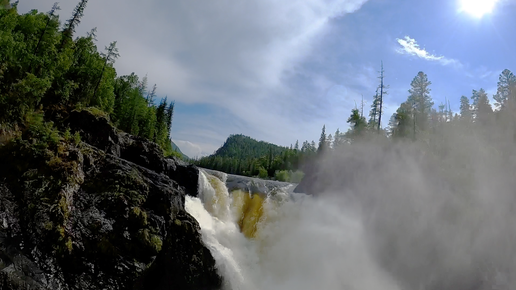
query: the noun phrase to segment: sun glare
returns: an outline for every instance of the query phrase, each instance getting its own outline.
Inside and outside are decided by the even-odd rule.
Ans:
[[[464,11],[473,16],[480,18],[486,14],[491,12],[493,9],[495,5],[498,0],[460,0],[461,8],[462,11]]]

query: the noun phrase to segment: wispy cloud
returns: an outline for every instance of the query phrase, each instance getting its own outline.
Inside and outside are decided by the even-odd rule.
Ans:
[[[82,35],[93,27],[98,27],[98,47],[103,47],[113,40],[117,40],[121,56],[115,64],[119,75],[129,74],[133,71],[141,76],[147,75],[150,83],[158,85],[158,95],[163,96],[167,95],[176,101],[177,113],[174,117],[173,137],[177,140],[187,140],[193,144],[180,143],[193,156],[206,153],[221,145],[229,133],[242,133],[260,139],[286,145],[307,133],[307,126],[299,124],[302,117],[295,109],[302,104],[309,108],[315,101],[312,95],[305,94],[303,100],[298,99],[302,94],[285,81],[289,74],[295,73],[303,61],[313,55],[313,49],[331,28],[331,20],[359,10],[367,0],[306,0],[292,1],[258,0],[241,1],[235,0],[179,0],[169,1],[149,0],[143,6],[139,0],[114,0],[110,1],[90,1],[76,35]],[[28,11],[33,8],[46,12],[55,0],[27,0],[20,3],[20,11]],[[181,114],[181,105],[202,105],[211,108],[208,114]],[[62,1],[62,20],[69,18],[77,1]],[[112,15],[121,15],[115,22]],[[133,20],[146,18],[140,23]],[[304,115],[314,116],[313,111]]]
[[[425,60],[437,62],[445,66],[451,65],[454,66],[461,66],[460,61],[451,58],[447,58],[443,56],[437,56],[430,53],[423,48],[420,47],[416,40],[406,35],[403,39],[398,38],[396,39],[398,43],[401,47],[399,47],[395,50],[399,53],[414,56]]]

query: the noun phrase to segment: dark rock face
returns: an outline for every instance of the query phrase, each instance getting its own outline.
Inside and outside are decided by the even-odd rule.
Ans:
[[[165,159],[156,144],[122,133],[117,133],[104,118],[98,118],[86,112],[73,112],[69,120],[76,125],[70,126],[79,131],[84,142],[77,145],[61,141],[55,147],[39,148],[30,142],[19,141],[0,148],[0,290],[37,289],[220,289],[222,279],[216,272],[214,259],[202,242],[198,224],[184,209],[185,194],[196,194],[198,173],[197,169],[172,159]]]
[[[101,117],[96,117],[91,113],[85,110],[81,111],[72,111],[69,116],[65,125],[69,125],[72,131],[80,133],[82,141],[83,141],[107,153],[120,157],[120,144],[119,135],[114,127],[110,125],[108,119]]]
[[[118,133],[115,128],[111,126],[106,118],[96,117],[87,111],[72,111],[66,123],[74,132],[79,132],[83,141],[105,152],[129,161],[158,173],[162,173],[175,180],[184,187],[187,194],[193,196],[197,196],[198,186],[198,170],[195,166],[187,164],[180,160],[175,158],[164,158],[163,154],[158,145],[143,138],[124,133]]]
[[[148,271],[137,283],[136,289],[177,290],[191,290],[195,289],[212,290],[220,288],[220,280],[214,268],[214,261],[208,249],[204,247],[198,238],[194,238],[200,229],[196,220],[190,216],[180,212],[173,221],[169,222],[168,228],[170,233],[166,238],[165,245]],[[199,264],[199,261],[210,261],[210,267],[206,267],[206,263]],[[177,283],[178,279],[186,280],[186,283],[180,284]],[[188,253],[188,255],[182,254],[183,253]]]
[[[294,188],[293,192],[298,193],[302,193],[316,196],[327,190],[330,185],[335,182],[332,180],[328,180],[327,175],[325,175],[324,168],[322,165],[317,162],[313,162],[310,164],[308,164],[303,168],[304,176],[300,183]]]

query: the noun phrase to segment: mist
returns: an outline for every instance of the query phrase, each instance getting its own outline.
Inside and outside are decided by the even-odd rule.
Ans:
[[[204,206],[199,198],[186,197],[186,210],[199,221],[204,241],[214,256],[219,272],[224,278],[224,290],[250,290],[273,289],[285,290],[336,289],[378,289],[395,290],[400,289],[395,282],[378,264],[373,258],[367,244],[364,229],[356,212],[335,198],[329,197],[317,199],[301,194],[296,194],[295,200],[286,199],[270,196],[263,204],[264,214],[258,223],[258,235],[254,238],[248,239],[238,229],[237,225],[221,215],[221,208],[213,209],[209,192],[215,194],[215,188],[201,186],[204,191]],[[220,195],[216,204],[229,208],[229,206]]]
[[[257,223],[258,235],[253,239],[246,239],[230,221],[211,217],[211,229],[207,234],[205,222],[200,221],[203,234],[215,255],[221,273],[226,281],[226,289],[427,289],[515,289],[516,267],[514,241],[516,237],[515,191],[516,187],[514,137],[510,126],[481,126],[475,123],[453,122],[421,136],[416,140],[394,140],[376,136],[370,136],[333,150],[320,158],[316,169],[312,195],[290,194],[290,198],[278,202],[269,197],[263,206],[265,214]],[[203,211],[201,200],[197,200],[197,210]],[[186,203],[191,209],[194,198]],[[232,230],[221,229],[230,225]]]
[[[515,289],[515,247],[513,242],[516,235],[515,208],[516,197],[514,136],[511,124],[485,125],[456,121],[443,124],[432,132],[419,135],[417,141],[402,140],[398,142],[374,137],[339,149],[323,158],[318,168],[318,174],[324,185],[321,189],[319,197],[324,201],[329,197],[346,200],[347,205],[361,212],[359,216],[364,229],[364,240],[376,263],[396,280],[402,289]]]

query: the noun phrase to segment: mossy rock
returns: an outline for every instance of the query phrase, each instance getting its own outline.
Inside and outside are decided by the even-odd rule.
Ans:
[[[145,227],[148,225],[147,214],[146,212],[139,207],[134,206],[136,207],[132,207],[129,211],[129,222],[133,224],[138,227]]]
[[[142,251],[147,252],[148,252],[152,255],[156,255],[157,254],[161,251],[163,244],[162,238],[157,235],[153,234],[152,234],[150,230],[148,229],[141,229],[137,232],[136,237],[139,242],[143,247]]]

